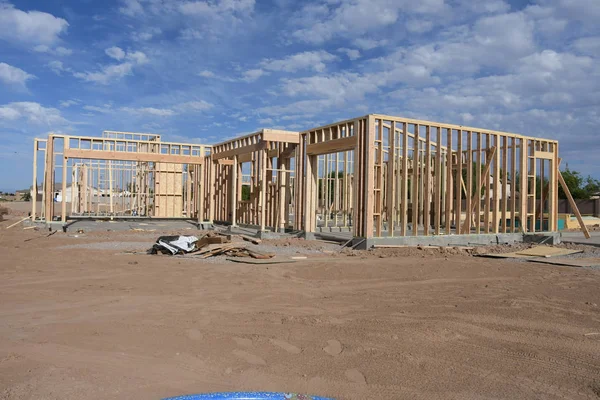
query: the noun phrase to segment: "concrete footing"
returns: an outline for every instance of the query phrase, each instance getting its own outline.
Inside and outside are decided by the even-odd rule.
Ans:
[[[260,239],[280,239],[281,237],[280,233],[269,231],[257,231],[257,233],[253,236]]]
[[[423,236],[401,237],[382,237],[366,239],[364,238],[354,238],[352,244],[357,249],[369,249],[376,245],[395,245],[418,246],[467,246],[488,245],[505,244],[520,243],[524,241],[524,235],[521,233],[509,233],[505,234],[480,234],[458,235]]]

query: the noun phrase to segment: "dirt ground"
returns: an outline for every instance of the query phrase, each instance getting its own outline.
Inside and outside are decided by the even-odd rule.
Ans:
[[[567,399],[600,399],[600,271],[475,257],[460,251],[449,253],[400,249],[337,253],[313,243],[306,246],[308,259],[293,264],[257,265],[204,262],[200,260],[130,253],[151,246],[158,233],[122,232],[86,233],[81,235],[58,233],[48,237],[46,232],[6,227],[17,218],[0,224],[0,399],[158,399],[173,395],[215,391],[256,390],[300,392],[344,399],[511,399],[522,398]],[[293,248],[297,244],[272,242],[271,246]]]

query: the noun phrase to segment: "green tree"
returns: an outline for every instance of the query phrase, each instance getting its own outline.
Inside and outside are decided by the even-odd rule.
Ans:
[[[600,191],[600,181],[589,176],[584,178],[578,171],[571,170],[567,166],[562,173],[563,178],[573,198],[578,199],[588,199],[592,196],[597,195]],[[561,185],[559,185],[559,198],[565,199],[566,195]]]
[[[31,201],[31,196],[30,192],[26,192],[21,195],[21,201]]]

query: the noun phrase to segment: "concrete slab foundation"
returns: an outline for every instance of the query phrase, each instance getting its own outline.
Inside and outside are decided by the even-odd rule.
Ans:
[[[352,244],[355,249],[369,249],[376,245],[395,245],[418,246],[469,246],[486,245],[505,244],[520,243],[524,241],[524,235],[521,233],[511,233],[509,234],[483,234],[426,236],[400,237],[382,237],[366,239],[364,238],[354,238]]]

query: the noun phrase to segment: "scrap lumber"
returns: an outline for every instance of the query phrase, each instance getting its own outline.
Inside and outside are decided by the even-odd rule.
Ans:
[[[247,241],[257,245],[261,243],[262,241],[260,239],[245,235],[238,235],[245,241]]]
[[[26,217],[18,221],[13,224],[12,224],[5,229],[9,229],[29,219],[30,219],[29,215],[28,217]]]
[[[276,258],[266,259],[243,259],[231,257],[230,257],[226,260],[239,263],[254,264],[259,264],[257,265],[266,264],[273,264],[292,263],[297,262],[297,260],[291,259],[280,259]]]

